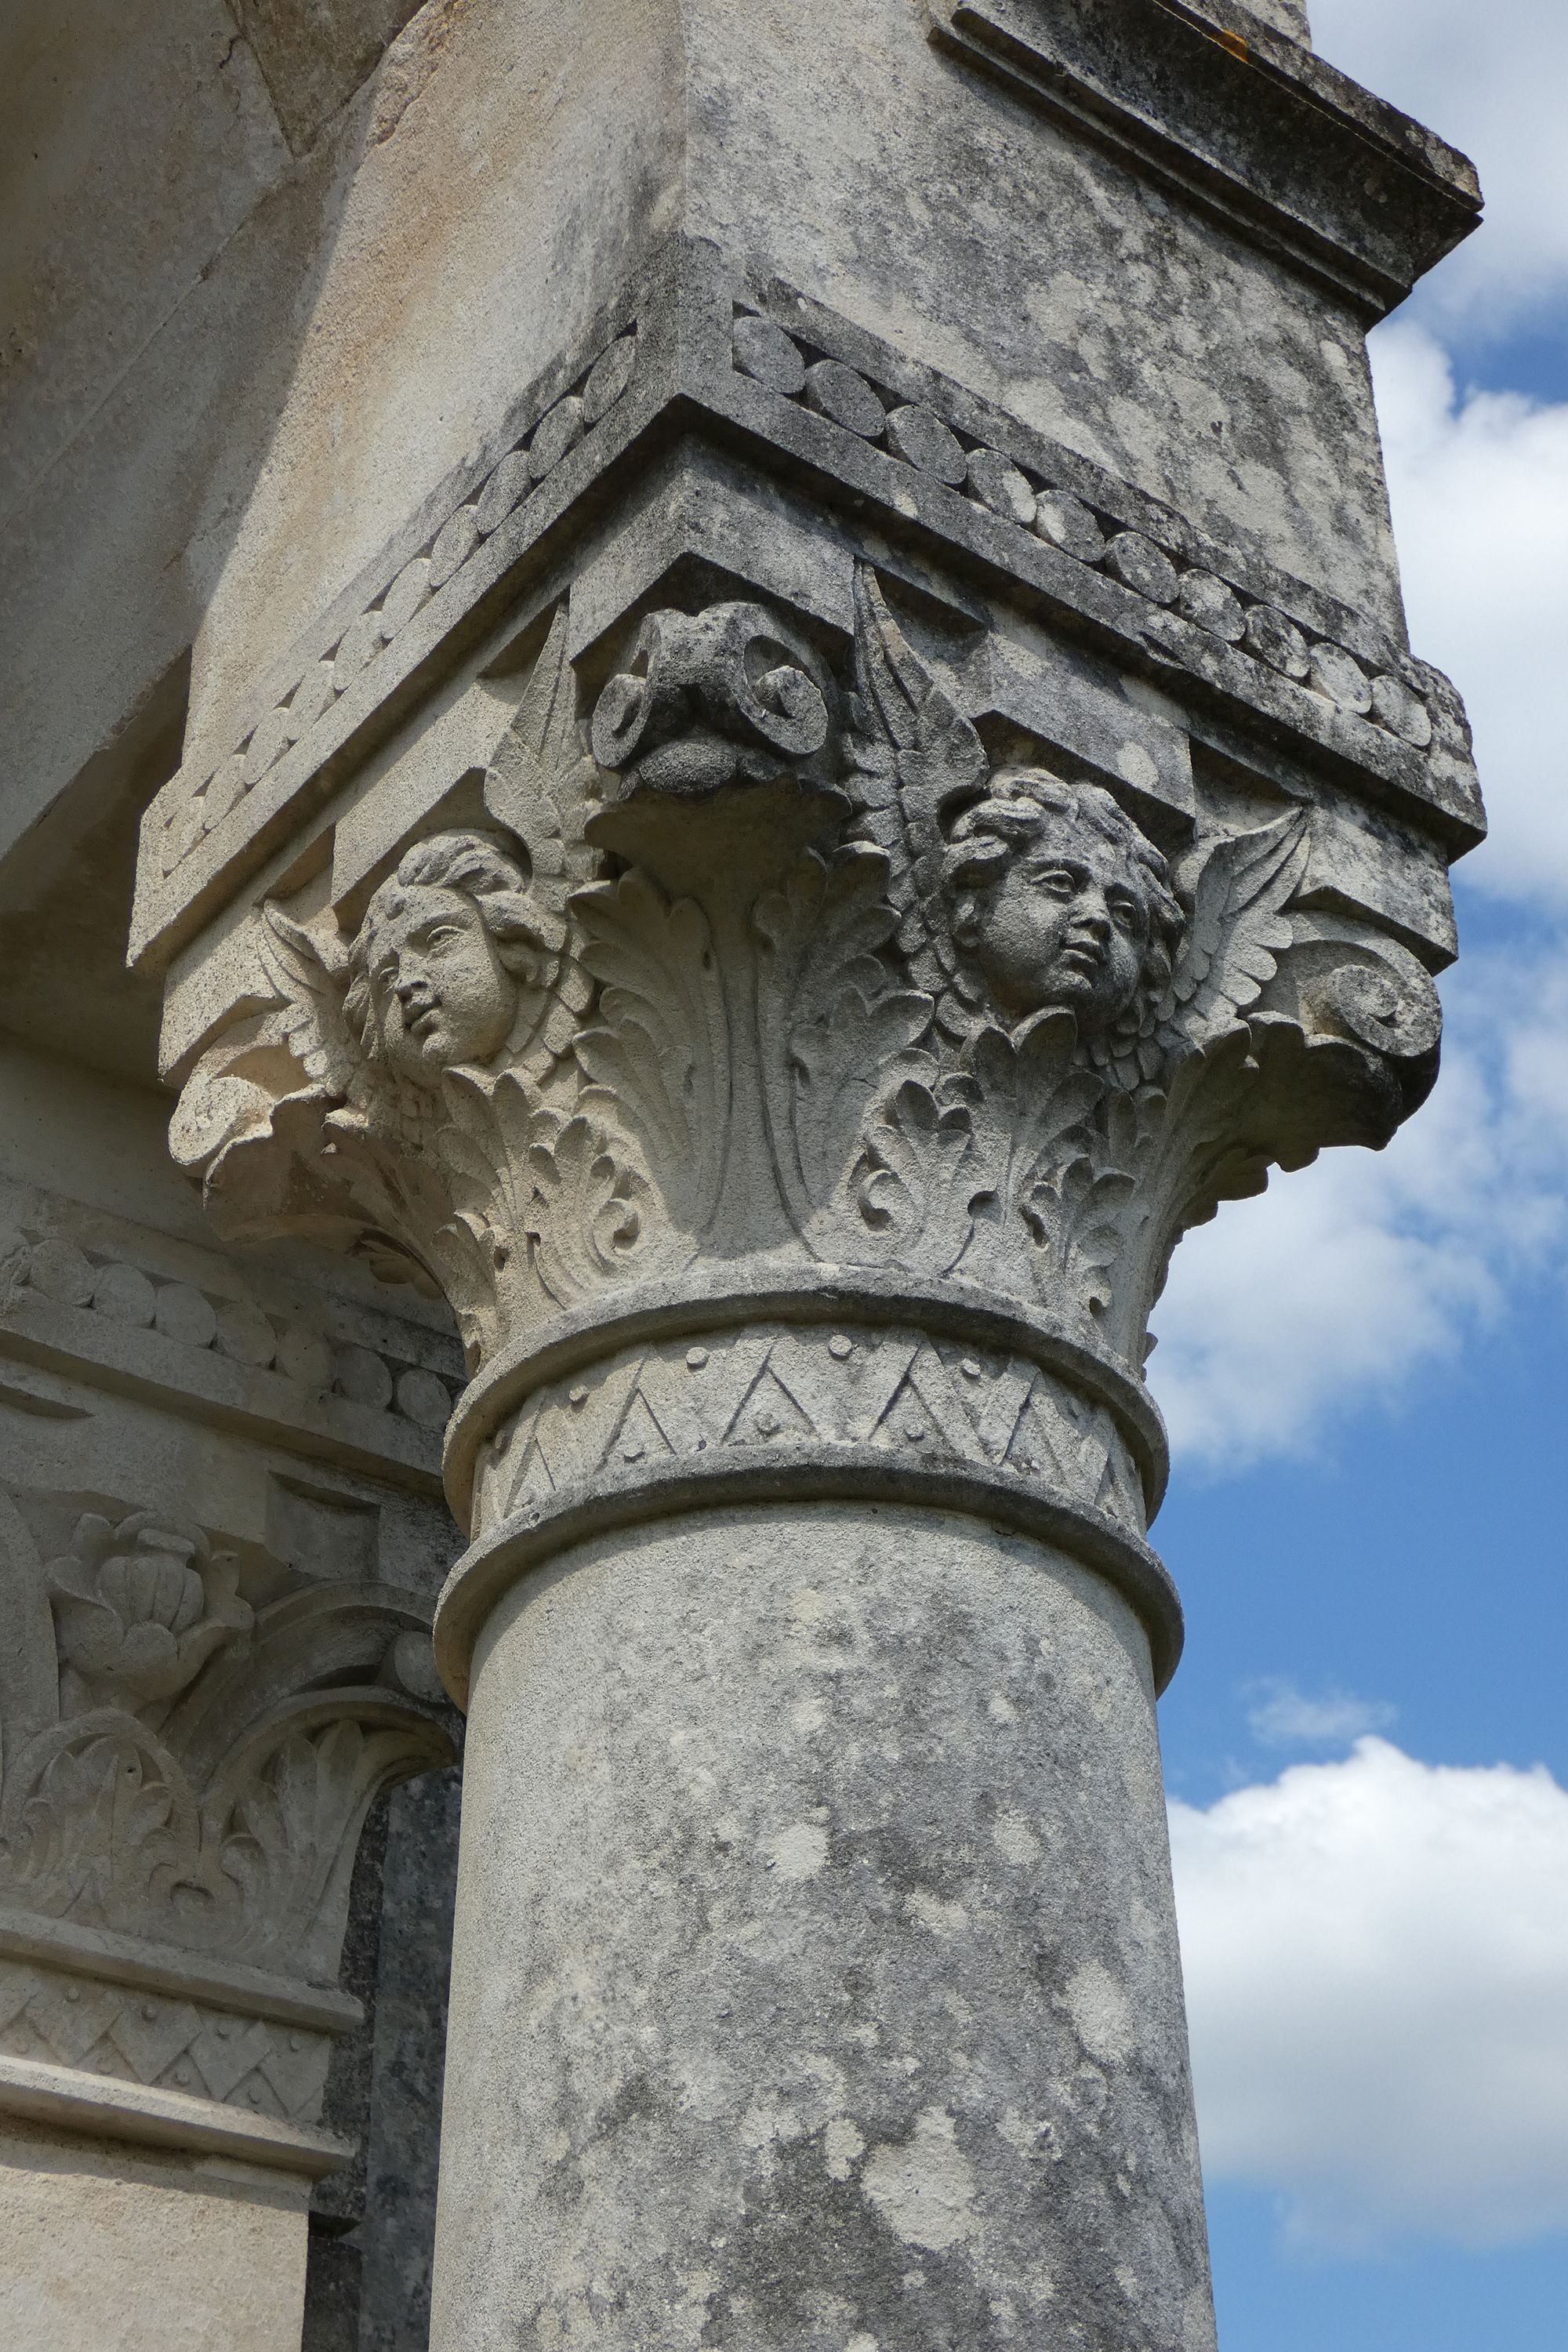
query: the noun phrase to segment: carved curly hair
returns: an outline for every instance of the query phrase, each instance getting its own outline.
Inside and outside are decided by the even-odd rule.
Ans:
[[[381,1049],[370,979],[371,949],[377,925],[402,911],[408,891],[420,887],[447,889],[470,900],[493,941],[502,967],[524,982],[535,978],[549,944],[528,892],[529,875],[522,862],[497,835],[476,830],[440,833],[405,851],[395,872],[373,895],[347,956],[348,984],[343,1000],[344,1015],[369,1058],[378,1058]]]
[[[1138,988],[1131,1004],[1110,1029],[1113,1048],[1131,1044],[1144,1030],[1149,1014],[1167,989],[1185,918],[1173,890],[1167,860],[1106,791],[1095,785],[1070,783],[1039,768],[1004,768],[993,772],[983,797],[963,806],[949,823],[941,874],[955,944],[967,952],[979,919],[978,895],[1000,881],[1018,856],[1049,836],[1063,817],[1089,825],[1125,856],[1129,880],[1142,897],[1147,918],[1147,932]]]

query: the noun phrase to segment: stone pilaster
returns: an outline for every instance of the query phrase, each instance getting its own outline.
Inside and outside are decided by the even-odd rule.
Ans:
[[[0,1649],[0,2126],[5,2240],[26,2275],[37,2326],[63,2346],[155,2340],[173,2298],[193,2339],[280,2352],[299,2344],[309,2217],[356,2151],[338,2124],[335,2055],[363,2026],[363,2005],[337,1981],[356,1850],[368,1809],[394,1784],[453,1755],[427,1634],[444,1537],[436,1475],[452,1348],[447,1333],[339,1285],[325,1294],[276,1266],[238,1264],[209,1241],[153,1157],[136,1162],[134,1103],[85,1072],[47,1071],[10,1044],[0,1054],[6,1142],[0,1164],[0,1561],[6,1633]],[[144,1173],[142,1220],[106,1207],[127,1164]],[[58,1192],[27,1180],[27,1160],[47,1160]]]
[[[1184,452],[1183,506],[1084,454],[1084,411],[1054,438],[998,398],[871,330],[898,307],[851,283],[842,313],[711,235],[668,238],[498,415],[482,447],[216,716],[146,817],[133,950],[164,982],[173,1147],[231,1240],[304,1234],[448,1299],[470,1375],[446,1443],[447,1495],[468,1538],[436,1618],[440,1669],[470,1712],[433,2345],[447,2352],[586,2339],[623,2347],[1057,2344],[1196,2352],[1214,2340],[1153,1713],[1181,1646],[1178,1601],[1146,1537],[1166,1475],[1163,1431],[1142,1380],[1150,1314],[1182,1231],[1332,1143],[1381,1147],[1433,1082],[1440,1024],[1433,975],[1453,953],[1446,866],[1479,835],[1475,780],[1453,690],[1404,646],[1381,524],[1352,483],[1331,515],[1280,438],[1268,457],[1302,507],[1288,524],[1206,447]],[[1183,221],[1304,327],[1363,450],[1371,413],[1343,350],[1470,216],[1463,171],[1239,8],[1135,9],[1160,51],[1117,47],[1089,13],[997,5],[878,22],[942,89],[943,132],[975,117]],[[978,281],[959,360],[996,341],[996,285]],[[1384,210],[1347,189],[1343,157],[1377,152]],[[710,100],[733,65],[716,27],[690,69]],[[1280,121],[1306,143],[1278,169]]]

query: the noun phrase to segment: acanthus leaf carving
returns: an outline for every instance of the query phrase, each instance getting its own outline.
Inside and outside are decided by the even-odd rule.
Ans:
[[[669,1225],[659,1192],[631,1154],[626,1138],[582,1111],[568,1116],[546,1110],[540,1117],[528,1162],[534,1192],[527,1227],[544,1288],[557,1305],[574,1305],[623,1278],[652,1278],[679,1270],[696,1246]]]
[[[576,1041],[576,1058],[588,1082],[579,1099],[583,1113],[630,1128],[659,1181],[670,1223],[681,1233],[699,1239],[710,1229],[720,1206],[731,1110],[733,1043],[711,927],[704,910],[690,897],[670,901],[648,874],[635,868],[617,881],[592,887],[580,896],[589,965],[601,983],[597,1022]]]
[[[975,1115],[976,1092],[972,1080],[940,1072],[934,1057],[926,1055],[923,1068],[894,1087],[868,1120],[862,1138],[861,1153],[844,1187],[847,1217],[858,1219],[858,1239],[869,1263],[917,1266],[941,1275],[953,1270],[968,1246],[976,1219],[996,1201],[1002,1172],[984,1160]]]
[[[842,694],[816,645],[763,604],[649,614],[584,731],[559,612],[485,780],[486,830],[434,833],[405,848],[351,935],[268,908],[258,950],[277,1003],[211,1049],[176,1119],[176,1140],[213,1189],[248,1192],[253,1228],[349,1232],[437,1281],[458,1312],[472,1369],[509,1333],[622,1285],[748,1255],[952,1276],[1077,1325],[1138,1362],[1145,1317],[1180,1231],[1331,1140],[1384,1141],[1432,1074],[1439,1015],[1429,977],[1409,951],[1366,923],[1300,904],[1310,836],[1304,803],[1240,828],[1205,803],[1192,845],[1170,857],[1106,788],[1017,760],[996,763],[863,569],[857,581],[853,690]]]
[[[398,1642],[424,1636],[425,1622],[411,1597],[380,1586],[312,1587],[255,1609],[237,1591],[237,1564],[180,1515],[156,1509],[79,1516],[68,1552],[46,1562],[17,1508],[0,1494],[0,1567],[21,1604],[14,1640],[0,1652],[0,1901],[11,1908],[311,1979],[335,1973],[357,1835],[369,1802],[394,1781],[452,1758],[442,1724],[399,1686]]]
[[[838,1189],[855,1159],[867,1121],[882,1097],[921,1066],[916,1048],[931,1024],[931,1000],[919,991],[900,986],[884,954],[897,920],[885,892],[890,861],[871,845],[850,843],[826,856],[813,849],[803,852],[780,889],[763,895],[752,911],[752,926],[763,950],[755,990],[757,1045],[775,1164],[792,1223],[808,1242],[836,1208]]]

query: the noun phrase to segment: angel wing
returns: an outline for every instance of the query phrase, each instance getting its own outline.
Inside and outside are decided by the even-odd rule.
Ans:
[[[256,956],[270,1003],[224,1030],[196,1062],[183,1087],[168,1131],[171,1148],[178,1163],[201,1177],[208,1190],[222,1183],[229,1153],[275,1139],[274,1118],[288,1106],[314,1107],[321,1116],[364,1093],[367,1066],[347,1024],[343,1006],[348,947],[339,932],[317,932],[268,901],[261,907],[254,933]]]
[[[323,1091],[347,1097],[363,1059],[350,1034],[343,1009],[348,949],[340,931],[320,932],[290,918],[273,901],[261,907],[256,946],[261,968],[282,1007],[265,1023],[268,1043],[285,1045],[309,1078]]]
[[[1308,812],[1299,809],[1256,831],[1222,836],[1198,852],[1192,870],[1177,876],[1178,894],[1191,910],[1157,1026],[1166,1044],[1205,1045],[1226,1030],[1253,1005],[1276,970],[1278,955],[1290,944],[1291,928],[1283,910],[1300,885],[1308,853]]]
[[[434,1091],[412,1083],[366,1051],[351,1028],[344,1010],[350,945],[339,929],[321,930],[288,917],[274,902],[264,905],[259,958],[271,983],[287,1002],[263,1024],[260,1041],[274,1051],[282,1044],[310,1082],[305,1087],[287,1087],[279,1102],[324,1105],[329,1130],[338,1137],[368,1132],[417,1151],[439,1130],[445,1114]]]
[[[983,787],[989,768],[979,733],[931,677],[894,623],[871,568],[861,566],[856,577],[856,692],[850,700],[850,749],[868,828],[890,862],[889,892],[899,917],[898,940],[916,985],[939,998],[969,994],[941,905],[942,817],[957,795]]]
[[[521,989],[515,1037],[523,1067],[534,1075],[570,1047],[578,1019],[592,999],[592,982],[581,961],[579,928],[571,908],[572,893],[593,877],[594,860],[584,837],[584,809],[596,796],[598,772],[588,752],[580,720],[576,676],[567,656],[568,609],[562,602],[521,701],[485,776],[484,801],[488,814],[525,846],[531,867],[531,895],[549,951],[535,982]]]

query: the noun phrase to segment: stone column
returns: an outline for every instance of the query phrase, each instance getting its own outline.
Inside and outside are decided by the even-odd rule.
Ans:
[[[437,1610],[437,1660],[470,1710],[433,2341],[437,2352],[555,2346],[908,2348],[1047,2343],[1095,2352],[1201,2352],[1214,2338],[1153,1710],[1181,1644],[1177,1599],[1146,1538],[1166,1464],[1143,1373],[1150,1313],[1182,1230],[1332,1143],[1383,1145],[1436,1074],[1449,859],[1479,836],[1479,800],[1453,690],[1402,643],[1359,332],[1474,215],[1468,169],[1239,8],[1141,9],[1142,47],[1076,9],[932,5],[929,43],[904,5],[877,12],[874,169],[789,37],[733,47],[745,9],[699,9],[660,36],[660,73],[687,77],[680,224],[498,412],[484,444],[226,709],[237,646],[216,631],[201,739],[145,820],[134,952],[167,973],[164,1067],[182,1090],[171,1140],[231,1238],[308,1232],[450,1301],[471,1376],[447,1437],[447,1493],[470,1540]],[[1027,310],[1028,240],[982,265],[926,188],[940,131],[1078,222],[1092,299],[1121,299],[1109,211],[1162,280],[1134,331],[1177,373],[1198,347],[1215,380],[1262,317],[1313,379],[1268,393],[1254,348],[1204,437],[1083,386]],[[835,151],[875,215],[855,259],[816,267]],[[766,194],[795,142],[799,203],[776,226],[816,295],[776,273]],[[889,194],[900,122],[927,177]],[[1020,415],[994,394],[1013,366],[1034,383]],[[830,50],[844,12],[806,11]]]

